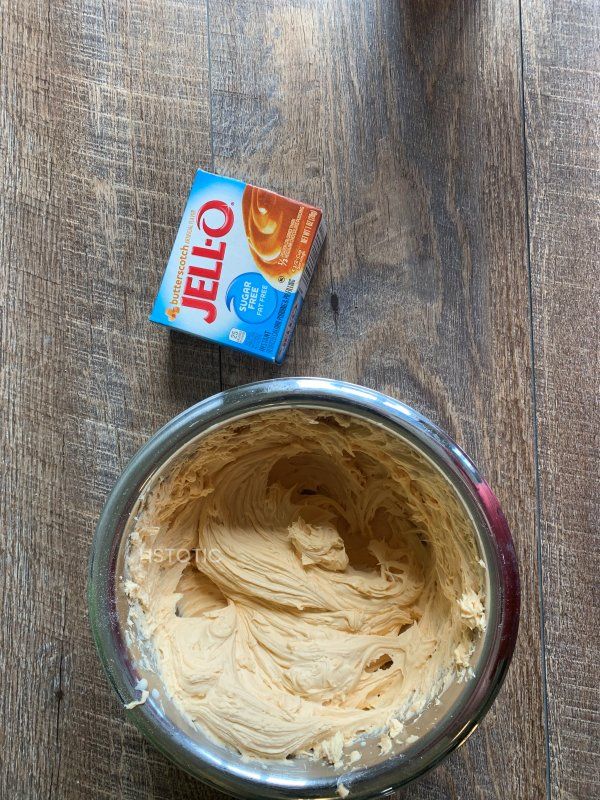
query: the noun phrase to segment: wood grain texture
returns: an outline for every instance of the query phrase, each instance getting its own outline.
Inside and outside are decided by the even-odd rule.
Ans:
[[[480,729],[456,755],[399,797],[420,800],[546,797],[535,492],[531,358],[518,0],[185,0],[67,0],[61,3],[0,0],[0,332],[0,454],[3,458],[0,561],[0,798],[115,798],[163,800],[219,796],[171,767],[127,722],[99,667],[86,619],[85,578],[92,531],[102,504],[129,456],[164,420],[217,389],[272,375],[317,374],[365,383],[411,403],[445,427],[481,466],[501,499],[515,535],[523,579],[523,614],[518,650],[505,687]],[[591,670],[581,659],[599,658],[592,622],[578,610],[590,606],[595,552],[590,541],[598,500],[584,479],[594,469],[587,370],[596,356],[592,327],[596,176],[590,93],[597,85],[592,0],[550,4],[523,0],[532,272],[537,363],[543,546],[553,789],[561,798],[591,797],[598,718]],[[331,231],[285,365],[277,368],[147,324],[147,314],[174,236],[189,183],[198,164],[323,205]],[[577,242],[576,268],[569,263],[570,242]],[[559,190],[568,180],[576,188],[571,199]],[[565,426],[563,408],[575,422]]]
[[[541,681],[539,602],[534,517],[535,501],[530,340],[521,95],[519,6],[517,2],[374,2],[243,0],[227,3],[209,0],[213,145],[215,170],[254,181],[323,206],[330,230],[325,254],[317,271],[286,363],[280,370],[223,350],[221,367],[224,387],[276,374],[309,374],[337,377],[378,388],[412,404],[445,427],[476,459],[498,492],[517,540],[523,583],[523,615],[518,650],[505,689],[476,736],[446,764],[399,796],[415,798],[537,798],[545,796],[545,759]]]
[[[600,5],[596,2],[583,2],[523,0],[524,61],[532,285],[536,374],[542,551],[550,756],[550,786],[552,798],[580,800],[600,797],[600,693],[598,687],[600,596],[599,592],[600,550],[599,368],[600,364],[599,310],[600,221],[598,211],[600,192],[600,50]]]
[[[57,377],[67,372],[64,333],[60,325],[61,287],[50,268],[58,237],[58,217],[52,204],[52,171],[44,145],[51,126],[50,96],[47,80],[49,57],[44,23],[33,6],[18,19],[9,14],[2,16],[0,55],[0,164],[2,187],[0,194],[0,320],[2,339],[0,386],[2,480],[0,566],[0,595],[2,602],[2,621],[0,625],[0,796],[51,797],[56,748],[58,699],[55,692],[60,669],[64,619],[64,597],[55,591],[61,580],[61,562],[54,548],[66,510],[66,499],[60,489],[65,461],[62,433],[53,416],[64,414],[64,397],[55,397],[50,371]],[[32,771],[23,763],[25,755],[38,768]]]
[[[0,797],[21,800],[48,798],[161,798],[206,796],[206,791],[166,762],[127,721],[100,668],[89,630],[85,597],[87,565],[93,529],[104,500],[126,462],[146,438],[176,412],[219,389],[218,352],[186,336],[172,338],[146,320],[178,224],[186,190],[197,165],[210,162],[207,26],[198,21],[197,3],[168,0],[93,3],[73,0],[65,3],[5,2],[2,17],[1,173],[2,365],[0,381],[3,482],[0,588],[2,592],[0,726]]]

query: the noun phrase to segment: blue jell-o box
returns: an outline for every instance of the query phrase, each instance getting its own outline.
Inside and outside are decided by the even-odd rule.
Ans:
[[[150,318],[154,322],[199,336],[278,363],[283,360],[325,236],[325,228],[321,210],[246,183],[199,170],[195,177],[179,229]]]

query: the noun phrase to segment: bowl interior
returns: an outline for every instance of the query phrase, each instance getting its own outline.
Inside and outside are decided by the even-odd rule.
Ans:
[[[340,771],[323,762],[300,758],[277,761],[249,760],[207,736],[187,719],[167,696],[159,676],[145,665],[145,655],[125,634],[129,603],[122,586],[128,538],[143,498],[179,459],[185,459],[201,445],[201,439],[218,428],[253,414],[265,412],[265,407],[230,413],[228,418],[205,422],[199,429],[190,426],[176,448],[156,463],[148,465],[142,481],[131,486],[126,502],[121,502],[118,518],[111,520],[114,531],[103,577],[96,575],[94,587],[104,584],[107,598],[90,595],[98,607],[91,609],[93,626],[106,627],[96,637],[109,677],[122,700],[126,703],[140,695],[135,688],[140,679],[146,679],[151,694],[146,703],[131,712],[132,718],[150,740],[187,770],[238,796],[253,797],[338,797],[337,789],[339,781],[352,788],[351,797],[366,797],[391,791],[408,761],[414,766],[405,774],[418,774],[420,760],[427,769],[467,735],[464,730],[457,730],[457,721],[468,717],[470,734],[476,725],[476,705],[481,706],[481,683],[490,680],[484,674],[497,624],[497,596],[501,588],[498,576],[498,553],[481,510],[465,483],[440,459],[435,447],[431,447],[407,427],[363,409],[355,416],[385,428],[426,458],[432,469],[443,475],[459,502],[460,510],[473,532],[480,555],[486,565],[486,607],[488,622],[486,633],[480,637],[471,660],[474,676],[462,683],[453,682],[439,698],[440,703],[429,706],[418,718],[407,723],[402,741],[393,741],[392,753],[382,754],[378,745],[379,735],[365,736],[359,744],[363,755],[359,762]],[[332,403],[294,399],[276,404],[318,409],[331,409]],[[410,744],[405,744],[405,737],[418,737]]]

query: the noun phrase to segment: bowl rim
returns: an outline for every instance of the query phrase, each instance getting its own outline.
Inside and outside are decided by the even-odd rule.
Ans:
[[[435,727],[404,751],[378,764],[342,776],[354,799],[387,795],[425,773],[467,740],[478,726],[501,687],[515,647],[519,624],[520,586],[516,554],[509,528],[495,495],[466,454],[445,432],[410,406],[372,389],[342,381],[313,377],[273,378],[236,387],[209,397],[175,416],[146,442],[129,461],[106,500],[94,534],[88,570],[88,609],[93,636],[106,675],[123,704],[133,699],[134,675],[120,628],[116,605],[116,561],[127,522],[146,482],[186,444],[206,434],[209,429],[246,414],[290,406],[328,408],[360,416],[395,432],[422,450],[448,478],[471,513],[485,548],[491,598],[488,625],[476,675],[444,726]],[[164,715],[158,715],[150,702],[126,712],[129,718],[156,748],[187,772],[218,789],[241,798],[283,800],[337,797],[338,775],[304,784],[271,778],[267,782],[250,769],[244,773],[200,747]]]

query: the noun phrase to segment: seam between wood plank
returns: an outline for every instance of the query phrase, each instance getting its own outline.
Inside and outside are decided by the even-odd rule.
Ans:
[[[534,331],[532,275],[529,200],[527,130],[526,119],[524,43],[522,1],[519,0],[520,65],[521,113],[523,148],[526,253],[529,315],[531,365],[531,396],[532,410],[533,452],[536,506],[534,523],[535,543],[538,565],[538,584],[540,619],[540,636],[541,668],[546,764],[546,793],[548,800],[552,800],[551,763],[550,756],[550,739],[546,656],[545,623],[541,529],[541,498],[538,432],[535,341]]]
[[[62,755],[61,736],[61,725],[64,712],[63,694],[65,651],[65,639],[67,623],[66,594],[62,595],[62,618],[59,653],[58,658],[58,686],[55,679],[53,680],[54,686],[53,693],[56,700],[56,716],[54,732],[54,756],[51,763],[48,790],[48,800],[52,800],[54,793],[60,788]],[[55,75],[54,70],[52,34],[53,30],[52,21],[52,0],[48,0],[45,20],[47,28],[46,33],[48,44],[49,71],[48,86],[51,93]],[[53,154],[49,154],[49,163],[48,192],[47,203],[51,203],[54,193],[54,187],[52,170],[53,166]],[[63,431],[62,440],[62,447],[64,452],[65,438]]]
[[[212,51],[211,42],[211,28],[210,5],[210,0],[205,0],[206,39],[207,47],[208,81],[209,140],[210,154],[211,161],[210,168],[213,173],[215,172],[214,134],[213,115]],[[222,346],[218,345],[219,390],[223,392],[222,357]]]
[[[49,788],[49,796],[48,800],[52,800],[54,792],[60,785],[61,761],[62,751],[60,737],[61,712],[63,709],[63,682],[64,662],[65,658],[64,647],[67,617],[66,608],[66,595],[63,598],[63,617],[61,633],[61,643],[59,661],[58,682],[58,686],[54,691],[57,698],[56,728],[55,731],[55,768],[52,770]]]

